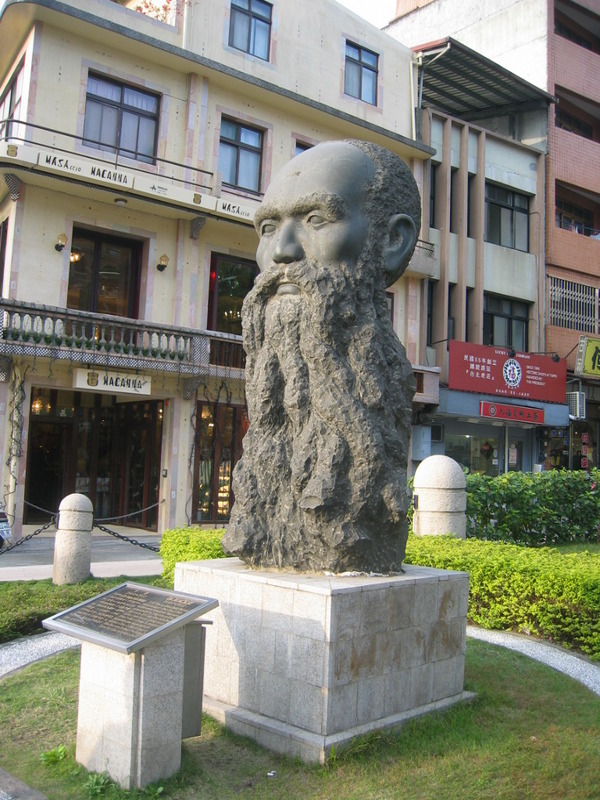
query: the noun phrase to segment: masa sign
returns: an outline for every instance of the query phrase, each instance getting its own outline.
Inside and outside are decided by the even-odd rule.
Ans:
[[[101,369],[75,369],[73,383],[73,388],[120,394],[127,394],[139,396],[151,396],[151,379],[147,376],[134,373],[125,373],[112,370]]]
[[[550,356],[517,352],[510,356],[507,348],[474,344],[450,339],[449,346],[449,388],[455,390],[497,395],[513,398],[559,403],[566,403],[566,361],[562,359],[555,363]]]

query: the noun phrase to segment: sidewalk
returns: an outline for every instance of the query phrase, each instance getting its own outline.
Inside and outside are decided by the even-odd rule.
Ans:
[[[162,571],[162,561],[153,550],[123,541],[94,528],[92,537],[91,574],[95,577],[102,577],[159,575]],[[50,579],[52,575],[54,552],[54,542],[56,531],[52,528],[27,541],[11,550],[0,554],[0,582],[9,581]],[[121,526],[112,526],[111,530],[143,544],[158,547],[160,543],[160,537],[147,531]],[[34,526],[26,526],[23,532],[24,537],[37,530]]]

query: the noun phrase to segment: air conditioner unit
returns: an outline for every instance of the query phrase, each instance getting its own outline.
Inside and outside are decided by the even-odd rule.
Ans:
[[[569,416],[573,419],[586,419],[586,396],[584,392],[567,392],[566,395],[567,404],[569,405]]]

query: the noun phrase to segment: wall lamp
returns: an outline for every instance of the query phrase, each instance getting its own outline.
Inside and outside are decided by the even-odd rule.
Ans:
[[[167,267],[169,262],[169,257],[165,254],[164,254],[159,257],[158,263],[156,267],[159,272],[163,272]]]
[[[67,241],[67,235],[64,233],[62,233],[57,236],[56,242],[54,246],[57,252],[61,252],[66,245]]]

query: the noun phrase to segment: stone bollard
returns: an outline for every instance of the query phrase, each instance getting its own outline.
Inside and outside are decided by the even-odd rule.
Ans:
[[[413,501],[414,505],[413,532],[418,536],[450,534],[458,538],[466,538],[466,478],[460,465],[450,457],[443,455],[432,455],[423,460],[415,472]]]
[[[91,551],[93,519],[93,504],[87,496],[75,493],[64,497],[59,507],[59,516],[55,540],[53,570],[52,580],[55,585],[78,583],[90,577]]]

